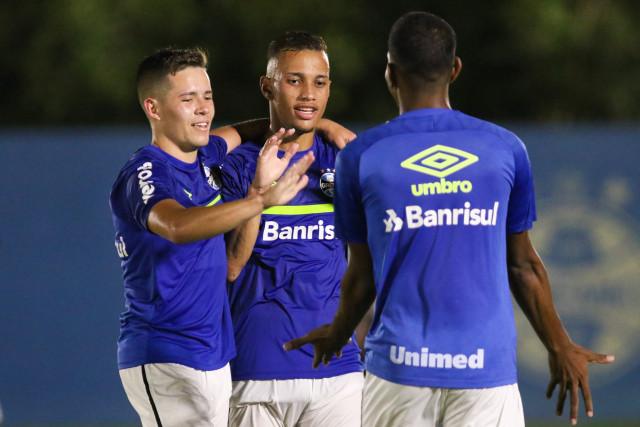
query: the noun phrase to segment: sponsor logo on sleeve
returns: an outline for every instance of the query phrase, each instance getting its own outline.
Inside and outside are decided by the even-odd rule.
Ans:
[[[145,204],[147,204],[149,199],[154,195],[155,188],[151,179],[153,175],[152,170],[152,162],[145,162],[144,164],[137,168],[138,174],[139,185],[142,195],[142,199]]]

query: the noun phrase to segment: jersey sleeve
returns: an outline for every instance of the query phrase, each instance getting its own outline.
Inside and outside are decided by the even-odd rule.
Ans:
[[[208,164],[214,164],[219,165],[223,158],[226,156],[228,147],[226,141],[222,138],[218,136],[214,135],[209,135],[209,142],[207,146],[201,148],[200,151],[206,156]]]
[[[124,200],[133,216],[134,222],[142,229],[147,229],[147,222],[150,210],[157,203],[162,200],[174,198],[172,188],[171,182],[166,164],[156,159],[142,158],[128,169],[124,178],[125,182]]]
[[[226,202],[242,199],[246,196],[250,183],[245,170],[245,163],[240,155],[231,154],[226,156],[221,168],[222,176],[222,199]]]
[[[359,170],[360,152],[351,148],[355,148],[354,141],[338,153],[336,160],[336,174],[334,192],[334,209],[336,234],[342,241],[357,243],[367,243],[367,235],[366,218],[362,201],[359,177]]]
[[[507,216],[506,229],[506,233],[518,233],[530,229],[533,223],[536,219],[536,214],[534,188],[533,179],[530,161],[524,144],[516,137],[516,143],[513,148],[514,162],[515,166],[514,181],[510,196]]]

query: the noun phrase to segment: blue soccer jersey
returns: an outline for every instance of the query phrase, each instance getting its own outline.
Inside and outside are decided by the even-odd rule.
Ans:
[[[187,244],[175,244],[150,232],[147,226],[148,213],[156,203],[164,199],[174,199],[184,207],[209,206],[221,201],[219,181],[207,166],[220,165],[227,148],[225,140],[211,136],[209,145],[199,150],[197,161],[192,164],[184,163],[151,144],[136,152],[120,173],[112,189],[110,203],[116,232],[115,243],[122,264],[127,309],[121,316],[121,333],[118,342],[118,367],[122,369],[150,363],[175,363],[201,370],[214,370],[225,366],[235,354],[232,327],[226,291],[226,254],[222,236]]]
[[[332,320],[337,308],[341,278],[346,268],[345,245],[334,236],[333,185],[336,150],[316,136],[311,150],[315,153],[315,161],[308,170],[309,184],[286,205],[269,208],[262,213],[258,237],[249,260],[230,290],[231,308],[238,356],[231,362],[232,380],[324,378],[362,370],[358,349],[354,342],[344,349],[342,358],[333,360],[328,367],[323,366],[317,370],[312,370],[313,350],[311,344],[295,351],[284,351],[284,343]],[[245,197],[255,173],[257,159],[262,144],[248,142],[233,151],[225,158],[223,166],[223,198],[227,201]],[[304,155],[305,151],[294,154],[291,165]]]
[[[525,146],[514,134],[497,126],[448,109],[423,109],[406,113],[361,135],[338,155],[336,167],[336,234],[345,241],[368,244],[372,254],[377,295],[373,324],[366,341],[365,369],[386,380],[406,385],[451,388],[484,388],[516,383],[516,334],[506,264],[506,235],[530,229],[535,218],[535,205],[530,165]]]

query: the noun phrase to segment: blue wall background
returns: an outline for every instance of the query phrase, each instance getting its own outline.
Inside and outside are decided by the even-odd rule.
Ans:
[[[113,241],[113,231],[108,203],[110,187],[121,166],[137,148],[149,142],[150,132],[145,128],[95,129],[55,129],[0,129],[0,399],[7,425],[121,424],[138,422],[118,381],[115,358],[119,314],[123,308],[121,273]],[[616,354],[615,365],[591,368],[591,383],[597,421],[640,419],[640,366],[637,355],[640,349],[640,167],[640,126],[536,126],[515,124],[510,126],[527,144],[535,173],[539,219],[531,235],[549,270],[558,310],[574,340],[595,350]],[[554,422],[555,399],[547,401],[544,396],[548,375],[545,352],[518,312],[520,383],[527,419]],[[568,423],[568,408],[559,423]],[[580,424],[591,424],[581,412]]]

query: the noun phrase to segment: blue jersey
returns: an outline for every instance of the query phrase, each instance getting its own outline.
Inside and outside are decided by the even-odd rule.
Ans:
[[[283,351],[284,343],[332,320],[337,308],[341,278],[346,269],[345,245],[334,236],[333,184],[336,149],[328,145],[316,136],[311,150],[315,155],[315,161],[308,170],[309,184],[285,206],[272,207],[262,213],[258,237],[250,258],[230,291],[231,307],[238,356],[231,362],[232,380],[324,378],[362,370],[358,347],[353,342],[344,348],[342,358],[333,360],[330,366],[312,370],[313,350],[311,345],[292,351]],[[223,198],[227,201],[245,197],[255,174],[257,158],[263,144],[247,142],[231,152],[225,159],[223,166]],[[303,156],[306,152],[294,154],[291,164]]]
[[[208,146],[199,149],[197,161],[192,164],[184,163],[151,144],[137,151],[121,171],[112,189],[110,203],[116,232],[115,241],[123,270],[126,310],[121,316],[121,333],[118,342],[118,367],[122,369],[150,363],[175,363],[201,370],[214,370],[225,366],[235,354],[234,342],[226,289],[226,256],[223,236],[186,244],[175,244],[149,231],[147,223],[150,209],[162,199],[174,199],[185,208],[218,204],[221,198],[219,181],[207,166],[219,165],[227,150],[226,141],[217,137],[211,137]]]
[[[451,388],[484,388],[516,383],[516,334],[506,264],[506,234],[528,230],[536,217],[531,169],[525,146],[514,134],[493,124],[447,109],[424,109],[409,112],[362,134],[338,155],[336,169],[336,233],[347,242],[368,243],[372,255],[377,296],[372,327],[366,339],[365,369],[386,380],[406,385]]]

